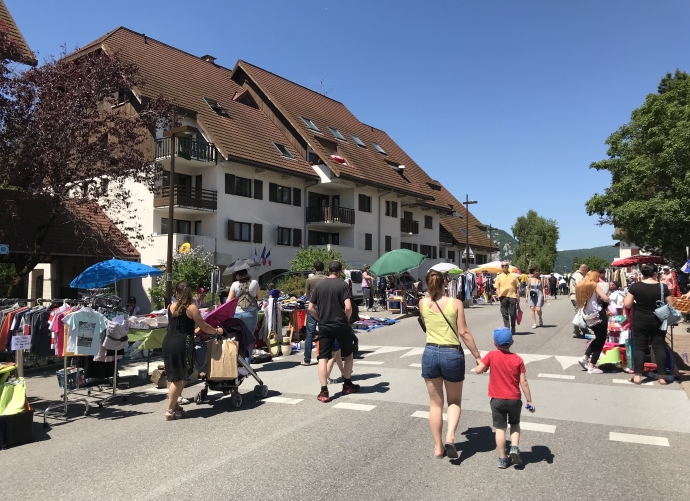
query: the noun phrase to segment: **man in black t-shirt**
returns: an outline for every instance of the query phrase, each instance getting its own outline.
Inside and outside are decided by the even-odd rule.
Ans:
[[[321,389],[317,399],[322,402],[330,402],[327,381],[328,376],[327,363],[332,356],[333,343],[337,339],[341,349],[341,353],[344,363],[343,377],[344,381],[342,393],[346,395],[359,392],[360,386],[352,383],[351,378],[353,363],[353,345],[352,330],[349,320],[352,310],[351,300],[349,296],[349,287],[339,276],[342,270],[342,263],[333,260],[328,266],[329,276],[317,283],[311,293],[309,305],[309,314],[318,321],[319,337],[318,371]]]
[[[557,299],[557,287],[558,281],[554,274],[555,273],[551,273],[548,279],[549,292],[554,299]]]

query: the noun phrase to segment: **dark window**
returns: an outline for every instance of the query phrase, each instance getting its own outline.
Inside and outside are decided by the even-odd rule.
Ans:
[[[279,203],[288,204],[292,204],[292,189],[288,187],[281,186],[274,183],[269,183],[269,201]],[[299,197],[301,198],[301,192]]]
[[[251,240],[250,235],[251,225],[248,223],[234,222],[233,235],[233,240],[236,241],[250,242]]]
[[[437,246],[433,246],[432,249],[432,259],[437,259]]]
[[[390,252],[392,249],[392,237],[390,236],[385,236],[385,252]]]
[[[292,202],[294,206],[301,207],[301,189],[299,188],[293,188],[293,193]]]
[[[425,217],[424,215],[425,226],[423,226],[427,229],[433,229],[433,220],[432,216],[430,216],[426,215]]]
[[[385,215],[387,216],[391,216],[391,203],[390,201],[386,201],[385,204]]]
[[[277,230],[277,237],[276,244],[278,245],[289,246],[291,243],[291,235],[292,231],[290,228],[286,228],[278,227]]]
[[[117,95],[117,100],[116,105],[121,105],[127,103],[129,100],[129,92],[130,91],[121,89],[122,90],[118,90]]]
[[[432,250],[431,246],[427,245],[421,245],[420,248],[420,253],[424,255],[428,258],[432,258]]]
[[[412,245],[411,243],[401,242],[400,247],[401,245],[401,249],[413,250]]]
[[[174,219],[173,233],[188,234],[186,235],[192,234],[191,227],[192,229],[192,221]],[[161,218],[161,234],[168,234],[168,218]]]
[[[228,194],[247,197],[251,198],[252,194],[252,180],[235,176],[236,175],[225,173],[225,193]]]
[[[256,223],[253,225],[254,227],[253,243],[263,243],[262,226],[262,224],[258,224]]]
[[[331,244],[334,245],[339,245],[339,233],[331,233],[330,238],[331,236]]]
[[[194,234],[197,235],[202,235],[202,221],[195,221],[194,228]]]
[[[263,200],[263,181],[261,180],[254,180],[254,198],[259,200]]]
[[[371,212],[371,197],[367,196],[363,194],[359,194],[359,211],[367,212]]]
[[[302,245],[302,229],[293,229],[292,232],[293,233],[292,238],[292,242],[293,246],[298,247]]]
[[[470,236],[465,229],[461,229],[461,232],[466,236]]]
[[[278,149],[282,156],[287,158],[294,159],[294,157],[291,152],[287,149],[285,145],[277,143],[273,143],[276,148]]]
[[[445,250],[443,248],[439,248],[439,253],[438,255],[440,259],[444,259],[445,254]]]
[[[408,211],[404,211],[403,214],[403,219],[408,220],[412,220],[413,218],[413,213]]]
[[[372,234],[368,233],[365,233],[365,250],[372,250]]]
[[[344,141],[346,140],[345,138],[336,128],[328,126],[328,127],[333,134],[336,138]]]
[[[398,202],[394,201],[392,202],[391,203],[391,217],[397,218],[398,216]]]
[[[234,195],[235,191],[235,175],[227,173],[225,175],[225,193],[228,194]]]
[[[412,250],[415,252],[419,251],[418,250],[418,244],[414,243],[416,244],[412,244]]]
[[[329,242],[329,233],[313,231],[308,231],[308,245],[327,245]]]
[[[452,263],[456,262],[455,261],[455,251],[448,251],[448,260]]]
[[[361,147],[366,148],[366,145],[362,142],[360,138],[356,136],[351,134],[351,136],[357,145]]]
[[[301,118],[307,126],[310,129],[315,131],[320,132],[320,131],[316,125],[309,119],[305,117],[301,117]]]
[[[228,116],[227,111],[217,100],[210,98],[204,97],[203,99],[214,112],[222,116]]]
[[[372,144],[379,153],[386,155],[386,153],[384,149],[378,144],[374,142],[372,142]]]

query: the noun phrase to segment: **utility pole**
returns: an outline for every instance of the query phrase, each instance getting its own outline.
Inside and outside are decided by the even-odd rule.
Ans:
[[[466,201],[462,202],[466,209],[466,213],[465,217],[466,221],[466,239],[465,260],[465,270],[469,270],[469,205],[479,203],[476,201],[470,201],[468,195],[466,195]]]
[[[175,170],[176,140],[174,131],[175,121],[175,111],[173,111],[172,123],[172,127],[170,131],[166,131],[164,135],[169,133],[170,139],[170,163],[169,182],[168,184],[169,190],[168,231],[167,248],[166,284],[165,291],[165,302],[166,308],[171,303],[172,291],[172,269],[174,233],[174,176]]]
[[[493,250],[492,231],[493,229],[490,223],[489,225],[489,235],[490,243],[489,247],[490,253],[490,257],[493,257]],[[489,260],[492,261],[492,259]]]

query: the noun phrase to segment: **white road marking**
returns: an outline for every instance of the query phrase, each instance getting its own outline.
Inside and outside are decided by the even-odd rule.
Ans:
[[[400,358],[402,358],[410,356],[420,355],[424,353],[425,348],[413,348],[408,352],[401,356]]]
[[[422,366],[422,364],[418,363],[412,363],[414,364],[410,364],[409,367],[421,368]]]
[[[361,356],[366,357],[377,355],[399,351],[407,350],[410,348],[405,347],[383,346],[370,353],[365,353]]]
[[[524,364],[526,365],[532,362],[544,360],[552,357],[549,355],[527,354],[518,354],[523,360]]]
[[[274,396],[275,397],[270,397],[263,400],[266,402],[283,404],[287,404],[294,405],[304,400],[302,399],[290,398]]]
[[[559,379],[571,380],[575,379],[575,376],[569,375],[565,375],[547,374],[541,373],[537,375],[539,376],[538,377],[548,378]]]
[[[352,403],[339,403],[333,406],[334,408],[363,411],[370,411],[377,407],[374,405],[356,404]]]
[[[563,369],[564,370],[565,370],[574,365],[577,364],[581,357],[563,356],[555,356],[554,358],[560,363]]]
[[[523,430],[535,431],[549,433],[553,434],[556,430],[556,425],[548,425],[544,424],[532,423],[521,421],[520,424],[520,428]]]
[[[411,416],[411,417],[428,419],[430,414],[428,411],[415,411]],[[443,412],[442,418],[443,420],[447,420],[447,414]]]
[[[625,379],[613,379],[612,382],[616,384],[633,384],[635,383],[631,383],[629,380]],[[647,386],[651,386],[653,385],[653,381],[651,382],[642,383],[641,385]]]
[[[362,345],[359,346],[360,351],[372,351],[381,348],[381,346]]]
[[[667,438],[661,437],[639,435],[610,432],[609,440],[629,443],[633,443],[649,445],[653,445],[669,447],[670,445]]]
[[[380,365],[385,363],[382,361],[369,361],[357,360],[353,363],[361,365]]]
[[[279,361],[284,359],[284,357],[282,356],[278,356],[280,357],[276,357],[272,358],[272,361]]]

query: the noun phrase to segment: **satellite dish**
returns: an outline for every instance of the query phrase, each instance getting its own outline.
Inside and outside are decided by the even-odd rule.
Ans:
[[[190,243],[186,242],[180,246],[179,251],[180,253],[184,254],[190,251],[191,247]]]

